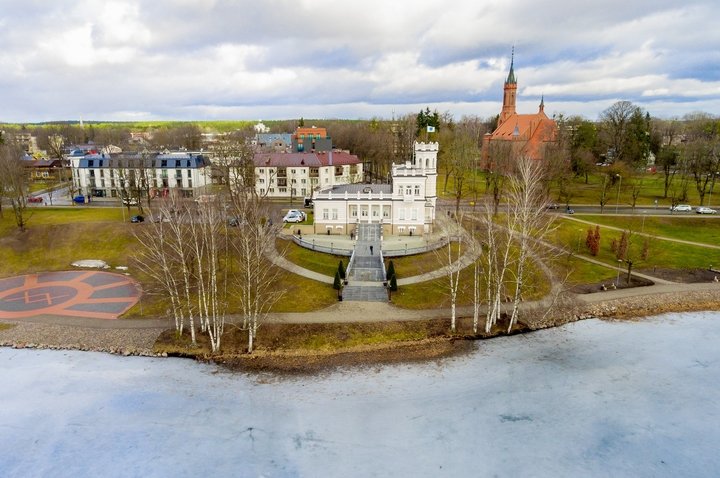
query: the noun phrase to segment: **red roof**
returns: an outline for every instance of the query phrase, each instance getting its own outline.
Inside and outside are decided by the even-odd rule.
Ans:
[[[330,165],[330,157],[332,153],[332,164],[333,166],[359,164],[360,162],[359,158],[355,155],[343,152],[333,151],[334,152],[308,153],[256,153],[254,157],[254,163],[256,167],[321,167]]]
[[[556,141],[557,135],[557,126],[555,121],[548,118],[545,112],[541,111],[535,114],[515,114],[511,115],[491,134],[490,141],[516,141],[523,144],[520,153],[528,157],[535,159],[541,159],[543,152],[542,150],[544,143],[552,142]]]

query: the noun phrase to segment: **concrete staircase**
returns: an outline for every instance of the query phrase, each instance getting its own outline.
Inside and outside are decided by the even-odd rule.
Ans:
[[[381,250],[382,244],[380,240],[381,230],[381,224],[359,224],[356,231],[357,237],[354,262],[347,276],[349,283],[343,290],[343,301],[378,301],[387,302],[387,292],[383,284],[384,279],[381,257]]]

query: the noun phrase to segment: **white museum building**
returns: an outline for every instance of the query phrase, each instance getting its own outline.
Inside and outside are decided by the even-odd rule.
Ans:
[[[436,142],[415,142],[414,147],[413,159],[402,164],[392,164],[392,184],[355,184],[337,185],[319,190],[314,197],[314,233],[319,234],[350,234],[358,223],[382,224],[383,234],[398,235],[421,235],[433,232],[437,194],[437,158],[440,145]]]

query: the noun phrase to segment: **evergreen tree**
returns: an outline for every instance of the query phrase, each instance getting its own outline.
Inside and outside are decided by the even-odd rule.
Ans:
[[[395,274],[393,274],[390,278],[389,285],[389,289],[394,292],[395,291],[398,289],[397,282]]]
[[[339,271],[336,271],[333,284],[333,288],[336,290],[338,290],[338,295],[342,285],[342,284],[340,276]]]
[[[394,265],[392,260],[390,260],[386,271],[386,277],[388,278],[392,278],[394,275],[395,277],[395,270]]]
[[[346,270],[342,260],[339,261],[338,269],[339,277],[344,280],[346,277]]]

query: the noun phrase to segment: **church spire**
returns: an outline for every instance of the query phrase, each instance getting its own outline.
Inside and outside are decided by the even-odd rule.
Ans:
[[[499,117],[498,126],[499,126],[512,116],[516,114],[516,104],[517,84],[514,72],[514,45],[512,50],[510,70],[506,81],[504,85],[503,106]]]
[[[506,82],[506,84],[515,84],[517,83],[514,72],[514,46],[512,47],[511,58],[511,63],[509,73]]]
[[[541,101],[539,107],[539,112],[544,112],[544,95],[545,94],[541,95]]]

